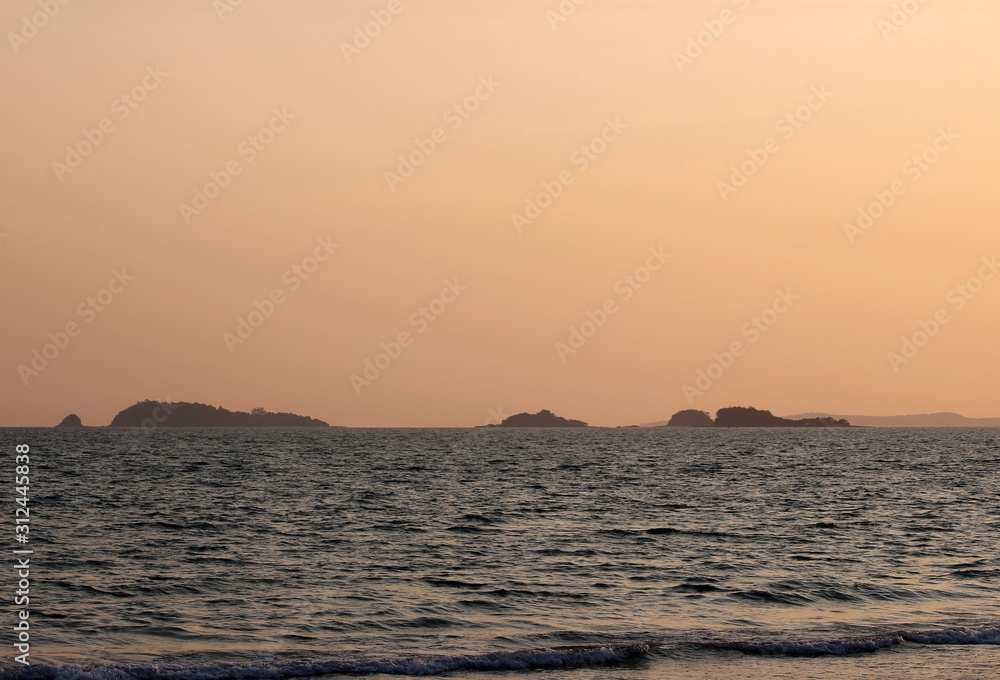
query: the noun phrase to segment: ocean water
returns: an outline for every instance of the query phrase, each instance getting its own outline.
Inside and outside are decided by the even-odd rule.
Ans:
[[[31,445],[31,652],[29,669],[14,662],[13,568],[5,583],[2,678],[203,679],[442,674],[454,678],[842,678],[1000,678],[1000,430],[481,430],[5,430],[0,433],[12,473],[15,443]]]

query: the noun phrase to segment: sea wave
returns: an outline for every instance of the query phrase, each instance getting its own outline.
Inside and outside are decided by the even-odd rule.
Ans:
[[[226,663],[189,665],[179,664],[80,666],[41,666],[12,670],[0,670],[0,678],[22,680],[246,680],[312,677],[333,674],[388,674],[414,676],[426,676],[455,671],[500,671],[533,670],[611,665],[642,657],[650,650],[647,644],[624,645],[559,649],[525,650],[474,655],[347,658],[310,661],[264,661],[249,663]]]
[[[906,643],[929,645],[1000,645],[1000,627],[981,627],[931,631],[916,631],[904,630],[881,634],[844,638],[796,640],[775,638],[725,641],[710,641],[696,644],[704,648],[734,650],[757,655],[796,656],[813,656],[844,655],[877,651]]]

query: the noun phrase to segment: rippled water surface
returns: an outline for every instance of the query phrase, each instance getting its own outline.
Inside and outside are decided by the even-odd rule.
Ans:
[[[32,446],[32,661],[46,668],[17,669],[10,651],[0,662],[10,677],[208,678],[311,676],[346,673],[444,673],[452,677],[541,673],[556,678],[996,677],[1000,654],[1000,432],[993,430],[161,430],[91,430],[6,430],[0,433],[11,461],[15,442]]]

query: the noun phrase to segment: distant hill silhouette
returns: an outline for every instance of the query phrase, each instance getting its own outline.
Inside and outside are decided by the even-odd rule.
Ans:
[[[941,413],[895,416],[866,416],[856,415],[840,416],[823,413],[809,413],[788,417],[792,418],[807,418],[826,417],[838,419],[845,418],[855,426],[872,427],[899,427],[903,428],[912,427],[916,428],[925,427],[1000,427],[1000,418],[969,418],[952,412],[941,412]]]
[[[56,427],[61,428],[79,428],[84,427],[80,418],[75,414],[70,414],[63,419]]]
[[[588,427],[588,424],[582,421],[566,419],[555,415],[547,410],[542,410],[536,414],[522,413],[511,416],[504,420],[498,427],[537,428],[553,427],[574,428]]]
[[[681,411],[675,414],[666,425],[670,427],[713,427],[715,423],[708,412],[693,409]]]
[[[329,427],[327,423],[313,418],[289,413],[273,413],[260,408],[254,409],[251,413],[231,411],[199,403],[180,402],[167,404],[153,401],[143,401],[127,408],[116,415],[110,427],[159,427],[182,428],[217,427]]]

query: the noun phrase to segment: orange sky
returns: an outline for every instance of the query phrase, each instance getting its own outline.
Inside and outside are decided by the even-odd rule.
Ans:
[[[543,407],[600,426],[663,420],[679,409],[750,405],[775,411],[889,414],[952,410],[971,416],[1000,416],[1000,278],[987,263],[1000,253],[996,191],[1000,153],[1000,9],[995,0],[930,0],[910,6],[881,0],[589,0],[562,17],[559,0],[377,0],[372,2],[159,0],[150,2],[13,0],[2,4],[0,288],[0,426],[51,426],[73,411],[88,424],[107,424],[118,410],[144,398],[296,412],[348,426],[464,426]],[[888,205],[866,230],[857,222],[879,194]]]

